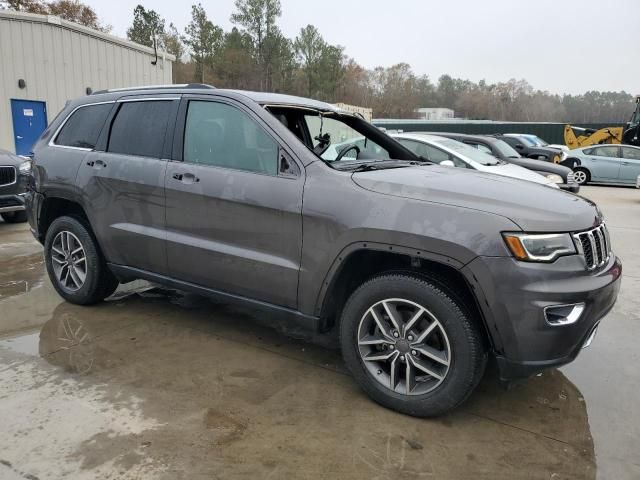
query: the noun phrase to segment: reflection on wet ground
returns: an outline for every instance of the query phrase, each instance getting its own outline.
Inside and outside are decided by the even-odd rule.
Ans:
[[[254,319],[202,298],[162,289],[143,289],[90,309],[60,303],[38,334],[24,335],[18,347],[13,339],[0,341],[0,382],[9,389],[0,395],[0,404],[19,402],[27,418],[2,418],[6,436],[17,440],[0,455],[0,459],[20,467],[18,472],[48,479],[47,472],[73,472],[75,478],[100,476],[115,472],[164,478],[316,478],[320,477],[386,479],[411,478],[461,478],[472,474],[477,478],[595,478],[595,463],[584,399],[562,373],[553,370],[509,392],[499,387],[494,375],[489,374],[472,400],[455,414],[436,420],[417,420],[378,407],[360,392],[345,372],[338,353],[304,341],[292,339],[259,324],[269,319]],[[47,461],[45,471],[24,449],[24,444],[38,450]],[[60,424],[64,422],[62,446],[50,445],[51,435],[60,436]]]
[[[625,278],[619,303],[601,328],[593,346],[583,352],[574,364],[536,376],[507,390],[499,385],[491,368],[475,394],[457,412],[436,420],[419,420],[382,409],[366,397],[347,374],[337,351],[325,348],[332,340],[324,337],[311,338],[284,325],[273,326],[269,318],[193,295],[137,283],[120,289],[108,302],[88,309],[68,304],[56,297],[32,251],[22,253],[20,262],[0,252],[0,276],[5,279],[30,278],[32,289],[0,298],[0,332],[11,332],[0,339],[0,479],[108,478],[211,479],[365,478],[369,479],[538,479],[640,478],[640,421],[635,413],[640,385],[637,348],[640,275],[640,263],[631,256],[635,243],[628,221],[614,217],[603,203],[615,244],[625,260]]]
[[[4,298],[25,293],[42,284],[44,276],[44,265],[42,253],[40,253],[23,256],[16,256],[3,261],[2,264],[2,270],[0,270],[0,300]]]

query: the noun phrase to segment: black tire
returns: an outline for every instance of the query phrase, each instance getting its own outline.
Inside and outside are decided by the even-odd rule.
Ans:
[[[390,273],[375,277],[362,285],[352,294],[346,304],[341,317],[340,340],[343,357],[347,367],[357,382],[373,400],[386,407],[412,416],[429,417],[441,415],[455,408],[465,401],[477,386],[483,375],[487,360],[487,353],[479,326],[472,312],[447,286],[435,280],[414,276],[408,273]],[[448,339],[451,354],[448,370],[438,385],[427,393],[399,393],[376,379],[363,360],[358,343],[358,331],[361,321],[370,307],[386,299],[406,299],[428,309],[438,320]]]
[[[81,218],[66,216],[62,216],[53,221],[47,231],[45,241],[45,263],[49,277],[56,291],[68,302],[80,305],[90,305],[100,302],[115,292],[118,286],[118,282],[106,264],[95,239],[90,229]],[[56,238],[62,232],[70,232],[81,243],[86,259],[86,277],[79,289],[73,290],[63,285],[56,275],[53,265],[52,247]]]
[[[585,168],[579,167],[575,169],[574,170],[574,178],[576,182],[577,183],[582,186],[587,184],[589,183],[591,179],[590,172]],[[575,175],[579,172],[584,174],[584,176],[580,175]]]
[[[21,211],[7,212],[1,213],[2,219],[7,223],[23,223],[27,221],[27,216],[26,211],[22,210]]]

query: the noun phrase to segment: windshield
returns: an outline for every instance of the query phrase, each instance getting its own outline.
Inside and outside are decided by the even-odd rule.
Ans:
[[[506,158],[519,158],[521,157],[519,153],[507,143],[501,140],[495,140],[494,145],[499,152]]]
[[[548,143],[539,137],[534,135],[527,135],[525,138],[533,142],[535,146],[544,147],[548,145]]]
[[[475,148],[460,142],[451,139],[443,138],[441,139],[434,140],[435,143],[462,155],[467,158],[473,161],[486,166],[498,165],[501,162],[496,158]]]
[[[391,158],[389,151],[379,145],[339,119],[326,116],[322,117],[315,115],[305,115],[304,119],[313,141],[314,150],[320,143],[321,135],[329,135],[328,139],[330,142],[328,148],[319,155],[323,160],[332,162],[336,161],[341,154],[343,154],[339,161],[345,162],[367,160],[371,161],[380,160],[387,160]]]
[[[517,138],[523,143],[528,146],[537,146],[535,142],[529,138],[524,136],[518,136]]]

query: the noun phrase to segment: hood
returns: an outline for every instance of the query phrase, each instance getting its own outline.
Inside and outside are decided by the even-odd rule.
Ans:
[[[16,167],[28,160],[28,159],[16,155],[8,151],[0,149],[0,165],[16,166]]]
[[[576,195],[527,181],[465,169],[430,165],[353,173],[352,179],[361,188],[382,194],[472,209],[499,215],[507,218],[516,223],[524,232],[569,232],[589,229],[602,221],[600,212],[594,203]]]
[[[505,164],[493,165],[482,165],[480,170],[489,173],[525,180],[558,188],[556,184],[550,181],[545,177],[537,173],[517,165],[506,163]]]

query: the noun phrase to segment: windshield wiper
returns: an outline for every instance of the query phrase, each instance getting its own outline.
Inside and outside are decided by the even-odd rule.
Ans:
[[[378,161],[362,163],[358,163],[355,167],[353,163],[347,167],[339,168],[342,170],[346,170],[354,172],[361,172],[377,170],[381,170],[406,167],[427,165],[428,164],[432,164],[432,162],[413,160],[387,160],[383,161]]]

